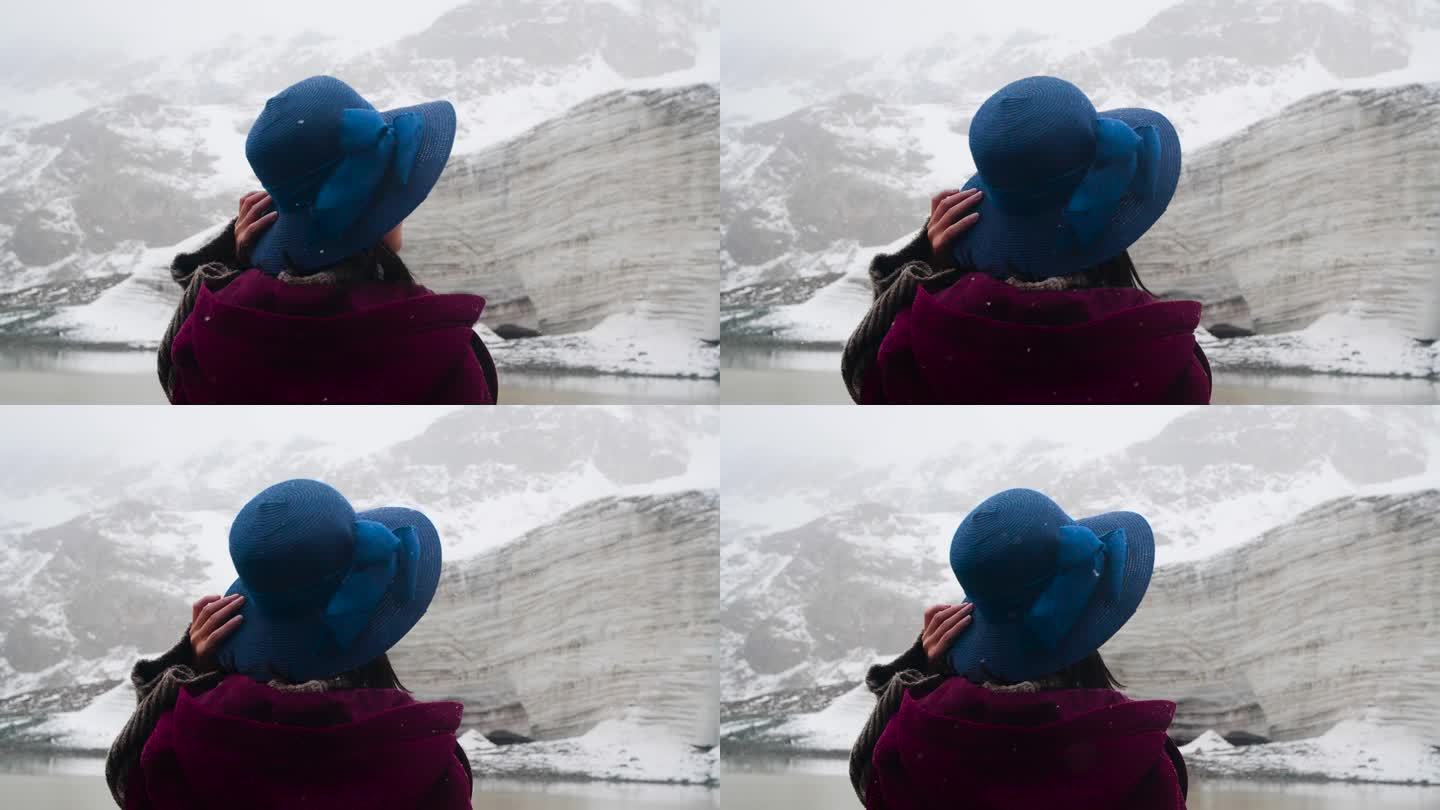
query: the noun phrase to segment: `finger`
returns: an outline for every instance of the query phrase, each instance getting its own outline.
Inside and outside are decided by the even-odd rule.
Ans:
[[[934,638],[941,636],[952,623],[965,615],[964,605],[955,605],[949,609],[938,614],[932,622],[930,635]]]
[[[966,615],[961,618],[941,636],[937,643],[938,653],[942,655],[951,647],[956,637],[968,627],[973,621],[973,616]]]
[[[273,211],[256,220],[245,228],[243,235],[237,236],[237,245],[252,246],[262,232],[272,224],[278,217],[278,213]]]
[[[956,204],[975,194],[976,188],[967,190],[952,192],[941,198],[932,213],[930,224],[932,231],[936,231],[936,226],[947,211]]]
[[[960,612],[962,606],[952,605],[934,615],[928,624],[922,636],[926,644],[932,643],[942,632],[946,621]]]
[[[933,218],[935,212],[942,200],[951,195],[959,193],[958,189],[948,189],[940,192],[931,198],[931,214]]]
[[[204,607],[211,603],[220,599],[220,595],[205,595],[192,604],[192,620],[197,616]]]
[[[244,217],[247,211],[264,192],[259,190],[246,193],[240,200],[239,207],[239,216]]]
[[[244,601],[244,596],[237,596],[213,612],[202,625],[198,634],[203,639],[208,638],[219,627],[232,616],[238,612]]]
[[[938,605],[933,605],[926,609],[924,613],[924,624],[927,628],[929,626],[935,614],[951,606],[947,604],[936,604]]]
[[[938,230],[942,231],[957,221],[980,204],[983,198],[983,193],[976,189],[962,197],[958,195],[948,201],[935,224]]]
[[[234,594],[212,601],[203,608],[192,624],[192,632],[200,630],[214,613],[226,605],[235,601],[239,594]]]
[[[960,234],[972,228],[978,220],[979,213],[972,213],[950,226],[942,233],[939,242],[942,249],[952,241]]]
[[[233,616],[205,638],[205,653],[213,650],[237,629],[244,619],[243,614]],[[198,650],[197,654],[204,654]]]
[[[262,192],[252,203],[248,213],[254,218],[259,216],[263,212],[270,208],[272,203],[272,199],[268,193]]]

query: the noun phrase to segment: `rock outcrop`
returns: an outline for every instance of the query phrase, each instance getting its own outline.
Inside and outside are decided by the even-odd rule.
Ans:
[[[717,603],[718,495],[693,491],[673,495],[603,499],[581,507],[503,547],[447,567],[429,614],[391,653],[407,685],[426,696],[454,698],[466,704],[464,725],[488,734],[504,732],[537,740],[580,735],[601,721],[622,719],[671,730],[697,745],[714,745],[718,734]]]
[[[1440,664],[1440,490],[1407,495],[1339,499],[1314,508],[1255,541],[1205,559],[1159,567],[1139,611],[1103,649],[1107,661],[1133,694],[1177,700],[1176,735],[1193,737],[1210,728],[1228,736],[1288,740],[1319,735],[1341,721],[1362,719],[1420,730],[1440,744],[1440,694],[1432,680]]]

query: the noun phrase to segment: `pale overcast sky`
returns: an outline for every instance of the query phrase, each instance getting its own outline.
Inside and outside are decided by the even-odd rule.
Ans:
[[[808,469],[815,459],[833,459],[839,467],[860,466],[883,459],[902,464],[946,453],[961,444],[1011,443],[1019,445],[1039,438],[1097,450],[1112,450],[1156,435],[1165,425],[1192,409],[1183,407],[1060,406],[1056,407],[916,407],[899,409],[826,407],[751,407],[722,407],[722,476],[745,475],[747,469],[760,464],[783,468],[793,463]]]
[[[6,406],[6,418],[0,422],[0,458],[18,468],[53,457],[136,464],[155,463],[188,457],[232,441],[261,441],[281,446],[301,437],[343,448],[342,455],[359,455],[419,434],[437,418],[454,409],[450,406],[344,407],[314,408],[298,407],[259,408],[242,405],[192,409],[159,407],[17,406]]]
[[[842,0],[722,0],[722,40],[725,49],[761,46],[791,46],[846,51],[857,55],[906,45],[913,46],[928,44],[944,33],[955,33],[956,50],[964,49],[964,33],[980,31],[1003,35],[1023,29],[1094,43],[1137,28],[1161,9],[1177,4],[1178,0],[1108,0],[1098,3],[1069,0],[1003,0],[999,2],[957,2],[953,0],[885,0],[881,2],[857,2]]]
[[[381,44],[427,27],[445,10],[463,4],[464,0],[406,0],[402,3],[356,2],[352,0],[245,0],[241,2],[217,2],[213,0],[41,0],[37,2],[7,3],[0,46],[97,48],[125,50],[136,56],[149,56],[166,49],[189,50],[197,44],[242,38],[250,31],[281,36],[313,29],[337,38],[368,45]]]

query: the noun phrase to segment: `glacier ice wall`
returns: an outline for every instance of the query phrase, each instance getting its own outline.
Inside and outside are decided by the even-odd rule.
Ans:
[[[484,294],[489,301],[485,322],[493,327],[508,322],[555,334],[582,331],[611,315],[631,313],[675,322],[700,339],[718,338],[719,96],[717,88],[703,84],[675,88],[613,92],[593,99],[519,137],[453,161],[427,201],[406,223],[406,256],[427,284],[441,290],[463,289]]]
[[[464,724],[486,733],[505,731],[542,740],[582,734],[604,719],[623,719],[666,729],[698,746],[714,744],[718,735],[718,495],[713,492],[692,491],[666,495],[602,499],[579,508],[505,546],[447,566],[430,612],[390,654],[405,684],[428,697],[446,696],[466,703]]]
[[[1146,285],[1159,294],[1198,298],[1206,305],[1206,325],[1224,324],[1268,334],[1304,328],[1324,314],[1343,311],[1381,321],[1416,339],[1440,338],[1440,84],[1414,84],[1390,88],[1324,92],[1304,99],[1225,140],[1186,155],[1180,185],[1167,213],[1131,250]]]
[[[1190,738],[1211,727],[1224,734],[1244,733],[1279,741],[1316,736],[1340,721],[1361,719],[1418,729],[1440,744],[1440,691],[1433,682],[1440,658],[1440,490],[1421,493],[1338,499],[1312,509],[1255,541],[1208,558],[1158,567],[1140,610],[1101,651],[1132,696],[1172,699],[1179,703],[1174,732]]]

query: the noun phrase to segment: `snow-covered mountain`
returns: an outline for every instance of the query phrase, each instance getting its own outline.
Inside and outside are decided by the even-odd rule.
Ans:
[[[0,133],[0,324],[10,332],[67,341],[136,343],[154,341],[150,333],[135,338],[135,317],[118,325],[103,312],[85,312],[53,324],[45,320],[57,309],[87,304],[141,270],[152,269],[181,242],[232,216],[238,194],[257,185],[243,155],[244,136],[265,99],[291,82],[319,72],[342,76],[382,109],[434,98],[449,98],[458,110],[459,135],[447,179],[453,188],[460,174],[494,180],[508,191],[542,179],[555,184],[550,193],[589,187],[612,208],[619,194],[605,170],[639,162],[660,167],[653,176],[628,170],[623,177],[646,202],[668,204],[671,219],[658,218],[639,202],[622,212],[591,211],[606,218],[593,228],[616,243],[568,258],[563,269],[592,272],[624,287],[665,271],[671,278],[640,289],[629,316],[675,322],[674,332],[713,341],[717,318],[675,293],[702,249],[710,256],[713,282],[715,163],[716,80],[718,7],[712,0],[586,1],[508,0],[458,5],[425,30],[385,46],[359,52],[317,34],[253,41],[199,54],[182,52],[82,74],[45,62],[0,81],[0,95],[47,92],[84,100],[85,108],[57,120],[8,119]],[[462,230],[472,249],[481,240],[493,249],[473,264],[497,266],[505,256],[507,277],[519,271],[514,260],[534,240],[575,244],[574,220],[543,214],[556,206],[542,196],[508,212],[509,235],[497,236],[468,219]],[[472,265],[466,288],[497,299],[492,326],[509,312],[514,285]],[[544,319],[557,332],[584,328],[602,319],[562,312]],[[567,135],[604,154],[555,147],[555,139]],[[434,222],[446,218],[434,199],[421,209]],[[621,273],[611,258],[623,242],[629,263]],[[658,227],[667,249],[656,252],[650,241]],[[581,138],[588,124],[607,137]],[[490,200],[507,201],[500,189],[492,187]],[[129,305],[134,289],[114,292]],[[424,243],[406,240],[419,255]]]
[[[227,545],[229,521],[251,495],[282,478],[315,477],[335,485],[359,507],[414,505],[430,516],[440,532],[448,566],[479,565],[476,555],[506,546],[545,526],[564,534],[566,513],[605,512],[606,498],[664,509],[673,493],[716,489],[716,412],[709,408],[519,408],[493,414],[464,409],[441,417],[417,436],[359,456],[316,442],[226,442],[161,466],[77,469],[58,459],[52,467],[2,473],[7,514],[0,527],[0,695],[123,677],[138,652],[157,652],[172,644],[188,621],[189,603],[205,592],[222,592],[234,578]],[[578,549],[615,540],[598,531],[571,541]],[[659,518],[650,521],[648,538],[665,537]],[[693,537],[688,527],[673,540]]]
[[[1262,409],[1197,410],[1178,417],[1155,436],[1099,453],[1046,441],[1007,443],[935,436],[932,459],[901,467],[883,460],[857,459],[853,469],[786,467],[787,484],[768,476],[725,475],[722,527],[722,674],[726,735],[741,743],[787,744],[829,750],[847,747],[869,707],[864,695],[848,694],[870,664],[898,653],[918,635],[924,606],[961,597],[948,565],[949,538],[967,510],[996,491],[1020,485],[1046,491],[1075,516],[1117,509],[1139,511],[1156,530],[1157,574],[1139,615],[1112,643],[1121,678],[1136,692],[1180,698],[1177,734],[1194,736],[1204,729],[1270,739],[1310,737],[1343,720],[1405,725],[1431,734],[1440,705],[1423,683],[1435,656],[1433,570],[1440,560],[1435,510],[1440,504],[1440,417],[1429,409],[1355,410],[1269,407]]]
[[[1344,220],[1346,243],[1390,247],[1397,230],[1408,235],[1392,254],[1339,252],[1327,268],[1375,261],[1400,270],[1385,279],[1433,272],[1435,201],[1433,193],[1403,194],[1388,205],[1369,198],[1332,213],[1313,195],[1363,165],[1406,186],[1413,181],[1433,189],[1432,161],[1408,162],[1402,141],[1424,153],[1435,107],[1435,89],[1377,89],[1440,80],[1440,2],[1410,0],[1358,3],[1309,0],[1182,0],[1121,37],[1083,47],[1025,32],[1002,38],[948,36],[932,44],[866,61],[809,54],[807,59],[777,60],[766,72],[726,67],[722,152],[723,264],[722,322],[727,335],[842,343],[869,299],[863,272],[870,255],[911,235],[924,220],[930,195],[963,182],[974,171],[966,143],[970,114],[993,90],[1014,79],[1043,72],[1068,78],[1086,90],[1099,109],[1145,105],[1164,111],[1179,129],[1188,164],[1177,200],[1202,207],[1224,182],[1264,160],[1269,181],[1241,203],[1247,211],[1293,210],[1301,200],[1332,227]],[[1187,242],[1186,262],[1214,278],[1201,293],[1229,284],[1242,272],[1250,295],[1272,294],[1277,280],[1335,249],[1318,227],[1295,228],[1255,258],[1278,266],[1259,272],[1234,264],[1245,246]],[[1298,314],[1250,317],[1235,300],[1216,299],[1218,322],[1275,331],[1304,327],[1324,311],[1350,310],[1351,300],[1331,295],[1323,305],[1283,295],[1263,306]],[[1414,303],[1386,310],[1393,300],[1366,298],[1369,311],[1401,322],[1409,337],[1432,338],[1435,325],[1415,326]],[[1317,126],[1335,136],[1306,150],[1302,129]],[[1161,223],[1189,230],[1179,204]],[[1226,162],[1238,148],[1254,160]],[[1237,224],[1233,209],[1222,227]]]

